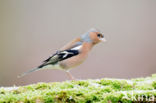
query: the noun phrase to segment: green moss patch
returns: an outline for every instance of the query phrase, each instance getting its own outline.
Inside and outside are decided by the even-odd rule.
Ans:
[[[129,103],[142,102],[146,102],[151,103],[155,101],[156,103],[156,74],[155,74],[150,77],[144,78],[138,78],[130,80],[118,79],[111,79],[107,78],[94,80],[89,80],[69,81],[62,82],[46,83],[41,83],[18,87],[6,88],[0,88],[0,103]]]

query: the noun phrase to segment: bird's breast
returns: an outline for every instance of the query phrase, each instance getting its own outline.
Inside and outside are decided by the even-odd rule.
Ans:
[[[67,70],[75,67],[79,65],[84,62],[84,61],[87,57],[87,54],[83,55],[85,54],[80,54],[76,56],[75,56],[60,62],[60,64],[59,62],[60,66],[64,69],[68,69]]]

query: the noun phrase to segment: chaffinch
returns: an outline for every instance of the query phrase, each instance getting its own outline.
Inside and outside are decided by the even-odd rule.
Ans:
[[[106,42],[105,41],[107,40],[103,37],[105,36],[97,30],[95,29],[91,29],[86,33],[79,37],[73,40],[66,45],[64,46],[54,54],[47,59],[43,61],[43,63],[36,68],[24,73],[23,74],[18,77],[20,77],[24,76],[32,72],[45,69],[58,69],[63,70],[67,73],[70,78],[71,79],[73,80],[74,78],[69,71],[73,68],[84,62],[84,61],[87,57],[89,52],[92,48],[95,45],[102,41]]]

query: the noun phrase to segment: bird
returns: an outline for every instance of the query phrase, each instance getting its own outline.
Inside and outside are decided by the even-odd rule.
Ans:
[[[107,40],[105,38],[104,34],[102,33],[98,30],[94,28],[91,29],[82,35],[74,39],[70,42],[66,44],[66,45],[59,49],[51,56],[45,60],[44,60],[42,64],[35,68],[28,71],[24,73],[17,77],[19,77],[19,78],[24,76],[32,72],[40,70],[49,69],[57,69],[65,71],[71,80],[75,80],[75,79],[70,72],[70,70],[74,68],[84,62],[88,56],[89,53],[92,48],[97,44],[101,42],[106,42]]]

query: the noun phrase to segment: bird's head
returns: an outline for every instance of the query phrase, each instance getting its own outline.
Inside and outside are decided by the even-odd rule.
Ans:
[[[100,42],[106,42],[106,40],[103,34],[101,33],[99,33],[101,32],[96,29],[90,29],[89,31],[81,36],[81,40],[84,42],[88,42],[94,44],[96,44]]]

